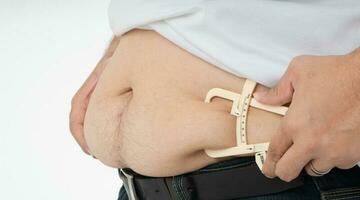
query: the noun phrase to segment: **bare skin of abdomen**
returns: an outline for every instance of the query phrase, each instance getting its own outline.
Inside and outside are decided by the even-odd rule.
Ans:
[[[178,47],[153,31],[133,30],[122,36],[119,44],[114,54],[109,61],[91,97],[84,123],[85,137],[92,154],[106,165],[118,168],[128,167],[141,174],[148,176],[172,176],[192,171],[214,163],[235,157],[219,158],[210,158],[203,149],[220,149],[236,145],[235,130],[236,117],[229,114],[232,102],[216,98],[210,103],[204,103],[204,98],[209,90],[216,87],[240,93],[242,89],[245,79],[226,72],[208,63]],[[248,143],[257,143],[269,141],[271,136],[276,133],[280,123],[281,116],[254,108],[250,108],[247,122]],[[266,88],[258,84],[255,92]]]

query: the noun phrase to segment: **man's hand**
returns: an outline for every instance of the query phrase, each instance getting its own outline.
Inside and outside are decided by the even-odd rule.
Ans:
[[[84,152],[90,155],[90,153],[84,137],[84,133],[83,126],[85,115],[91,94],[94,89],[99,78],[105,67],[107,62],[114,52],[119,42],[119,38],[114,37],[107,51],[103,57],[99,62],[96,67],[73,97],[71,104],[71,109],[69,118],[69,122],[70,130],[73,136]]]
[[[284,118],[277,134],[271,139],[266,160],[262,169],[264,174],[268,177],[273,177],[277,176],[285,181],[290,181],[297,177],[305,166],[307,173],[313,176],[317,175],[310,167],[310,162],[317,171],[325,172],[335,167],[346,169],[353,167],[360,159],[360,48],[349,54],[338,56],[300,56],[293,59],[284,75],[276,87],[272,88],[268,91],[260,93],[254,93],[255,99],[263,103],[273,105],[282,105],[291,102],[289,109]]]

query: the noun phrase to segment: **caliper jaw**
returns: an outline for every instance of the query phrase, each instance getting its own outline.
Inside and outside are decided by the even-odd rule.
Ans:
[[[250,156],[254,155],[255,157],[256,164],[257,164],[260,170],[261,170],[264,162],[266,158],[266,154],[268,147],[269,143],[260,143],[256,144],[246,145],[241,145],[233,147],[223,149],[219,150],[205,149],[205,152],[211,157],[216,158],[232,156],[241,156],[239,157],[246,156]]]

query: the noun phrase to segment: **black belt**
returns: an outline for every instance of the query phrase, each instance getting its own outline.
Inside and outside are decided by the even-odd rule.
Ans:
[[[174,187],[173,181],[178,177],[182,178],[181,190],[187,190],[189,195],[187,195],[181,199],[208,200],[221,200],[255,196],[281,192],[289,189],[298,187],[304,185],[304,176],[303,172],[298,178],[290,182],[284,182],[278,178],[270,179],[265,177],[260,171],[255,163],[251,163],[246,166],[236,167],[220,170],[210,171],[199,173],[190,173],[172,177],[150,177],[140,175],[128,168],[119,169],[119,173],[124,185],[130,200],[136,199],[141,200],[173,200],[178,199],[179,195]]]

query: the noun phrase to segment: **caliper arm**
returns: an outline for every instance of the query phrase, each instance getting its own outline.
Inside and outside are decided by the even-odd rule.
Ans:
[[[283,106],[271,106],[260,103],[253,98],[252,94],[257,83],[247,78],[244,84],[243,89],[241,94],[219,88],[214,88],[209,91],[205,99],[205,103],[210,103],[213,97],[219,97],[233,102],[230,114],[236,116],[236,134],[237,146],[223,149],[205,149],[205,152],[211,157],[217,158],[221,157],[234,156],[249,156],[254,155],[257,164],[260,170],[262,169],[262,166],[266,158],[266,154],[269,144],[270,143],[247,144],[246,126],[247,122],[247,116],[248,110],[250,106],[263,110],[281,115],[285,115],[288,108]]]

